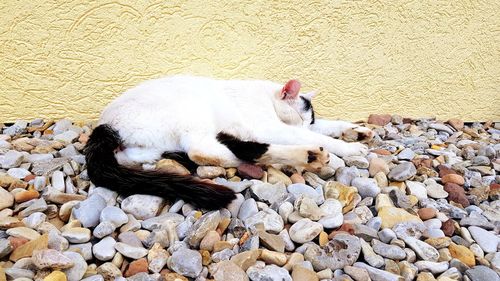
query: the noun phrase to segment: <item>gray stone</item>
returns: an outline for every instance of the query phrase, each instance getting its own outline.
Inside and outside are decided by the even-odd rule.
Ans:
[[[258,210],[256,202],[253,198],[248,198],[250,199],[245,200],[242,204],[239,211],[238,216],[239,219],[244,220],[258,213]]]
[[[4,157],[0,158],[0,166],[5,169],[15,168],[20,166],[24,158],[24,154],[15,150],[9,150],[8,152],[4,154]]]
[[[227,187],[234,191],[236,193],[240,193],[242,192],[251,186],[252,186],[253,182],[252,181],[244,180],[239,182],[235,182],[229,181],[223,178],[215,178],[214,181],[216,183]]]
[[[388,177],[389,179],[397,181],[404,181],[410,179],[414,176],[416,175],[416,169],[413,163],[409,162],[403,162],[395,167],[389,172]]]
[[[256,265],[248,268],[246,272],[251,281],[293,281],[289,273],[286,269],[279,267],[275,265],[269,265],[262,267]]]
[[[365,157],[361,156],[347,156],[342,159],[344,160],[346,165],[349,166],[354,166],[361,169],[367,169],[369,165],[369,163],[367,159]]]
[[[304,253],[305,260],[310,261],[313,266],[315,271],[320,271],[329,268],[332,270],[341,269],[348,265],[352,265],[358,258],[361,252],[361,244],[360,239],[350,234],[339,233],[324,247],[320,247],[315,244],[308,245]]]
[[[287,188],[283,183],[279,182],[280,183],[272,184],[267,183],[255,184],[250,187],[251,194],[255,198],[259,201],[264,202],[270,204],[283,201],[287,196]]]
[[[66,275],[68,281],[77,281],[81,280],[85,273],[88,267],[86,262],[84,258],[79,254],[74,252],[68,252],[70,251],[62,253],[66,256],[66,257],[72,261],[74,265],[70,268],[63,270]]]
[[[324,200],[323,195],[324,194],[320,193],[312,187],[305,184],[299,183],[294,183],[296,184],[292,184],[287,187],[288,192],[292,193],[295,198],[299,198],[302,195],[308,197],[312,199],[317,203],[315,204],[322,204]]]
[[[26,169],[22,168],[10,168],[7,172],[8,175],[15,178],[19,179],[23,179],[27,176],[32,174]]]
[[[353,179],[359,177],[360,175],[359,170],[354,166],[350,166],[352,167],[343,167],[339,168],[336,172],[336,181],[337,181],[345,185],[346,185],[350,186]]]
[[[212,211],[205,214],[199,219],[196,221],[189,231],[187,235],[186,240],[188,244],[194,247],[198,247],[200,242],[205,236],[208,232],[216,229],[221,220],[220,211]]]
[[[470,278],[471,281],[482,281],[486,280],[491,281],[499,281],[500,279],[500,278],[496,272],[491,269],[487,267],[482,265],[479,265],[467,270],[465,273],[466,276]]]
[[[111,260],[114,256],[116,252],[115,247],[116,241],[111,237],[105,237],[100,241],[93,246],[92,251],[94,255],[98,260],[105,261]]]
[[[368,273],[372,281],[404,281],[403,277],[389,272],[387,271],[378,269],[361,262],[357,262],[352,265],[355,267],[365,269]]]
[[[160,197],[156,196],[139,194],[135,194],[127,197],[122,201],[121,205],[121,209],[127,213],[131,214],[137,219],[143,220],[155,217],[164,203],[164,199]]]
[[[499,242],[499,237],[493,233],[485,230],[481,228],[474,226],[472,226],[468,228],[468,229],[472,237],[486,253],[493,253],[497,251]]]
[[[449,266],[448,262],[444,261],[444,262],[421,261],[417,261],[414,265],[418,268],[419,272],[426,271],[430,272],[434,274],[438,274],[443,272],[447,270]]]
[[[413,237],[405,237],[403,239],[406,244],[417,253],[418,256],[427,261],[437,262],[439,257],[439,252],[433,247],[428,244]]]
[[[9,240],[7,239],[2,238],[1,240],[0,238],[0,258],[2,258],[11,253],[13,249],[13,248]]]
[[[107,221],[108,222],[112,223],[115,227],[119,227],[124,224],[128,222],[128,217],[120,208],[113,206],[106,206],[101,212],[100,217],[100,221],[103,222]]]
[[[35,162],[34,161],[31,171],[34,174],[38,176],[50,176],[53,172],[61,169],[64,165],[64,164],[68,163],[68,159],[64,158],[55,158],[53,159],[45,161]]]
[[[198,251],[182,248],[173,253],[171,257],[168,262],[170,268],[176,272],[182,275],[193,278],[197,277],[201,273],[202,269],[202,259],[201,255]]]
[[[323,229],[322,225],[320,223],[314,222],[307,218],[304,218],[295,223],[290,227],[289,232],[290,237],[292,241],[302,244],[313,240]]]
[[[409,148],[406,148],[402,150],[397,156],[399,160],[412,160],[415,156],[415,152]]]
[[[89,197],[83,201],[73,207],[72,211],[75,218],[79,220],[84,227],[95,227],[99,222],[100,213],[106,206],[106,202],[100,195],[96,194]]]
[[[374,252],[386,258],[392,259],[395,260],[402,260],[406,258],[406,254],[404,250],[399,247],[394,245],[390,245],[386,244],[374,239],[373,241],[372,239],[372,247],[374,251]]]
[[[371,197],[376,197],[380,192],[381,191],[377,184],[376,180],[369,178],[364,178],[358,177],[360,178],[354,178],[350,184],[358,189],[359,196],[360,194],[362,198]]]
[[[270,208],[265,210],[261,211],[254,215],[244,220],[246,227],[250,227],[254,225],[259,223],[263,223],[266,231],[276,234],[280,232],[284,227],[284,222],[280,215]]]
[[[151,230],[162,228],[165,227],[169,224],[177,225],[184,221],[184,216],[181,215],[176,213],[166,213],[159,216],[150,218],[146,220],[142,221],[141,226],[142,224],[142,228],[152,231]],[[134,225],[131,225],[132,229],[129,230],[132,230],[135,228]],[[130,221],[130,216],[129,218],[129,223]]]
[[[130,258],[134,259],[138,259],[143,257],[147,255],[148,251],[144,248],[131,246],[127,244],[121,242],[117,242],[114,246],[114,248],[124,256]]]
[[[94,228],[93,233],[94,237],[101,238],[102,238],[111,234],[115,231],[116,227],[114,224],[108,221],[104,221],[100,223]]]

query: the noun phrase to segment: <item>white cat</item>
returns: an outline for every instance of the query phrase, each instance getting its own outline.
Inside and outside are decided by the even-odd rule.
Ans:
[[[135,170],[126,166],[158,161],[165,152],[184,152],[197,165],[213,165],[225,167],[235,167],[243,162],[288,165],[301,170],[317,171],[329,162],[329,152],[341,156],[365,154],[368,148],[360,143],[348,143],[332,137],[340,137],[346,130],[354,130],[366,137],[371,137],[371,130],[348,122],[315,119],[311,103],[313,93],[300,94],[300,82],[291,80],[284,84],[258,80],[217,80],[203,77],[183,76],[173,76],[145,82],[127,91],[107,106],[87,144],[86,150],[88,174],[95,184],[110,188],[124,194],[144,193],[173,198],[180,198],[204,208],[214,209],[224,206],[233,199],[234,195],[229,189],[190,177]]]

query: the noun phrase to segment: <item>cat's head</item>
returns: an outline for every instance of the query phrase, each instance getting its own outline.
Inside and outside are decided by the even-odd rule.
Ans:
[[[280,118],[284,122],[288,124],[295,125],[300,125],[307,127],[314,123],[315,119],[313,107],[311,102],[316,92],[300,93],[300,89],[301,85],[299,81],[295,80],[289,80],[283,87],[277,97],[289,108],[282,108],[278,114]]]

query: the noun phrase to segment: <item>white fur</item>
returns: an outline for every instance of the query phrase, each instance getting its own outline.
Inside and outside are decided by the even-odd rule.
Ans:
[[[294,156],[298,146],[320,146],[335,154],[341,156],[366,153],[366,147],[358,143],[347,143],[329,136],[339,136],[347,129],[359,127],[356,125],[341,121],[316,120],[315,124],[310,126],[310,118],[301,114],[300,99],[281,99],[280,94],[283,84],[258,80],[217,80],[203,77],[183,76],[173,76],[145,82],[125,92],[105,108],[98,124],[108,124],[118,131],[124,142],[125,149],[117,153],[117,159],[122,164],[133,164],[157,161],[163,152],[172,151],[182,151],[187,153],[191,159],[199,164],[212,164],[199,159],[219,159],[220,165],[228,167],[238,165],[241,161],[236,158],[228,148],[217,141],[215,136],[220,132],[226,132],[244,140],[249,140],[276,145],[289,145],[279,148],[281,154],[288,148]],[[303,95],[308,99],[312,98],[312,93]]]

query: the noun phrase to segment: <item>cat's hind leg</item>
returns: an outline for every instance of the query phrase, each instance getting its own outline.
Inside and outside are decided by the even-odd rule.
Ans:
[[[235,156],[228,148],[219,142],[215,137],[205,136],[195,136],[191,134],[189,138],[184,138],[181,142],[184,151],[186,151],[189,159],[199,165],[219,166],[228,168],[229,167],[237,167],[242,161]]]

